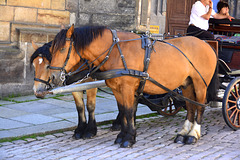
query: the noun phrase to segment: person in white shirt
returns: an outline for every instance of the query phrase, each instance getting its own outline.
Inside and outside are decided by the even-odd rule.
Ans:
[[[229,15],[224,15],[216,13],[212,8],[213,5],[212,0],[201,0],[199,1],[198,1],[193,4],[191,12],[189,25],[187,29],[187,35],[195,36],[201,39],[206,40],[210,40],[214,39],[214,35],[207,31],[209,27],[208,21],[210,18],[211,17],[218,19],[223,19],[228,18],[230,21],[234,18]]]

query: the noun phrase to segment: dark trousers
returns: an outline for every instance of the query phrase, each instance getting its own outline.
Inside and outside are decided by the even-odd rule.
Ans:
[[[200,38],[198,39],[207,40],[214,40],[214,35],[207,31],[201,29],[193,25],[189,25],[187,29],[187,35],[190,36],[194,36]]]

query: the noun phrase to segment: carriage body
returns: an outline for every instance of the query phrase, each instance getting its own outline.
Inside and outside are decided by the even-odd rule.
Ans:
[[[210,19],[210,26],[209,31],[214,33],[215,37],[218,41],[219,47],[219,73],[220,89],[224,90],[223,98],[219,99],[222,103],[222,113],[225,121],[228,126],[234,130],[240,129],[240,19],[234,19],[230,22],[229,20],[225,19],[220,20],[214,19]]]

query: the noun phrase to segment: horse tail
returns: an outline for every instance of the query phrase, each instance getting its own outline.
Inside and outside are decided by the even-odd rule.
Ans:
[[[209,101],[213,101],[217,100],[217,94],[219,87],[219,83],[218,70],[219,66],[218,68],[218,61],[217,63],[214,74],[209,85],[207,89],[207,103],[211,102]]]

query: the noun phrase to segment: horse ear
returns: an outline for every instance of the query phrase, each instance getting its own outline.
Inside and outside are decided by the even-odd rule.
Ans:
[[[65,29],[65,27],[62,23],[60,29],[63,30],[61,29]]]
[[[68,30],[66,36],[67,38],[71,38],[72,35],[74,31],[74,24],[72,24],[72,25]]]
[[[37,50],[39,47],[33,42],[35,41],[32,41],[32,45],[35,50]]]

